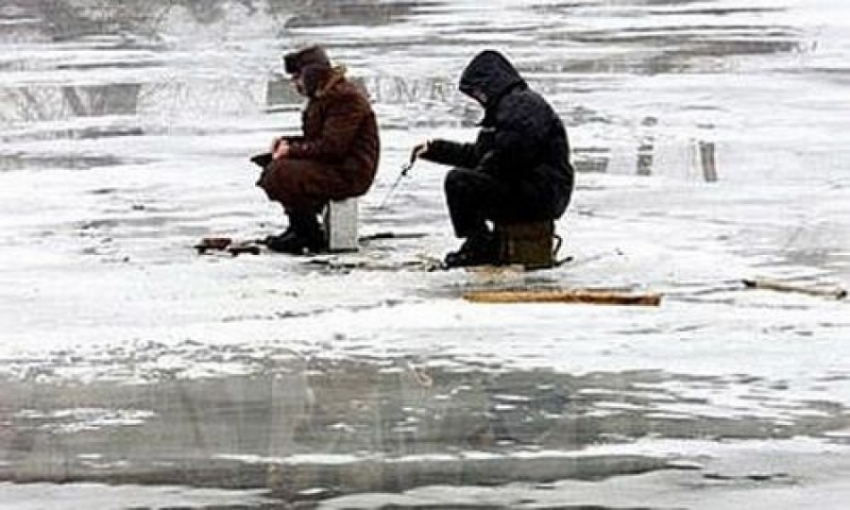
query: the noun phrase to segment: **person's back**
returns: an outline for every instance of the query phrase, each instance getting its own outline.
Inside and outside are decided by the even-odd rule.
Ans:
[[[499,178],[511,181],[541,177],[541,172],[567,199],[554,202],[568,202],[572,188],[573,170],[569,160],[569,146],[565,129],[562,122],[549,103],[538,93],[530,89],[513,66],[504,56],[494,51],[484,51],[473,59],[462,74],[459,87],[461,91],[479,101],[485,109],[485,116],[481,124],[482,130],[492,130],[494,136],[490,144],[479,149],[482,153],[493,152],[488,163],[490,173]],[[559,217],[567,204],[553,203],[552,219]]]
[[[460,144],[444,140],[431,141],[415,148],[413,154],[435,162],[457,166],[446,175],[445,187],[451,220],[457,237],[466,239],[460,250],[449,254],[446,259],[447,265],[468,265],[490,262],[496,257],[495,239],[487,224],[487,220],[499,222],[554,220],[562,216],[568,206],[574,185],[574,171],[569,160],[569,144],[563,123],[545,99],[530,89],[510,62],[498,52],[488,50],[477,55],[464,70],[460,80],[460,90],[478,101],[485,109],[485,115],[475,144]]]
[[[310,47],[285,55],[285,71],[290,75],[298,91],[309,98],[302,119],[302,136],[277,138],[273,141],[271,162],[266,165],[258,184],[266,193],[269,199],[280,203],[289,219],[289,228],[281,235],[267,237],[267,244],[273,250],[300,255],[305,250],[314,252],[325,250],[325,236],[316,216],[328,202],[362,195],[368,191],[374,180],[378,165],[380,146],[377,122],[369,100],[361,90],[345,78],[344,68],[331,66],[321,47]]]
[[[302,126],[304,137],[296,143],[292,143],[289,154],[291,158],[314,159],[338,165],[347,182],[345,189],[329,189],[329,199],[337,200],[363,195],[371,186],[375,177],[379,160],[380,146],[377,121],[369,100],[360,88],[345,78],[344,68],[329,68],[308,66],[303,70],[306,90],[310,98],[303,115]]]

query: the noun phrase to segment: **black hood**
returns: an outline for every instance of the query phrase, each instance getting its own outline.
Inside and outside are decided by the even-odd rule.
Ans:
[[[485,50],[474,57],[463,72],[460,79],[459,88],[461,92],[477,100],[472,91],[482,91],[486,96],[485,108],[490,106],[509,90],[518,85],[526,86],[524,81],[511,63],[501,54],[493,50]]]

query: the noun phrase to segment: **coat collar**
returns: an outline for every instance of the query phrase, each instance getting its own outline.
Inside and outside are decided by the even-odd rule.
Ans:
[[[335,68],[329,69],[325,75],[321,76],[315,93],[315,98],[320,98],[327,94],[332,88],[345,79],[346,68],[343,66],[336,66]]]

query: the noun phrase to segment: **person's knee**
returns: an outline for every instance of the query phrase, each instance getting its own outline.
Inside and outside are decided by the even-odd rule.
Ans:
[[[300,187],[298,180],[298,174],[279,162],[275,162],[270,165],[266,169],[258,184],[266,193],[270,200],[277,201],[285,205],[289,205],[294,197],[298,195],[298,190]]]

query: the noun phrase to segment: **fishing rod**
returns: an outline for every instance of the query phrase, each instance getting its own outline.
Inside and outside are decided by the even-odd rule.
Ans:
[[[403,178],[407,175],[414,165],[416,158],[415,158],[401,166],[400,174],[399,174],[389,190],[381,203],[378,208],[379,210],[383,209],[386,204],[393,193],[400,183]]]

